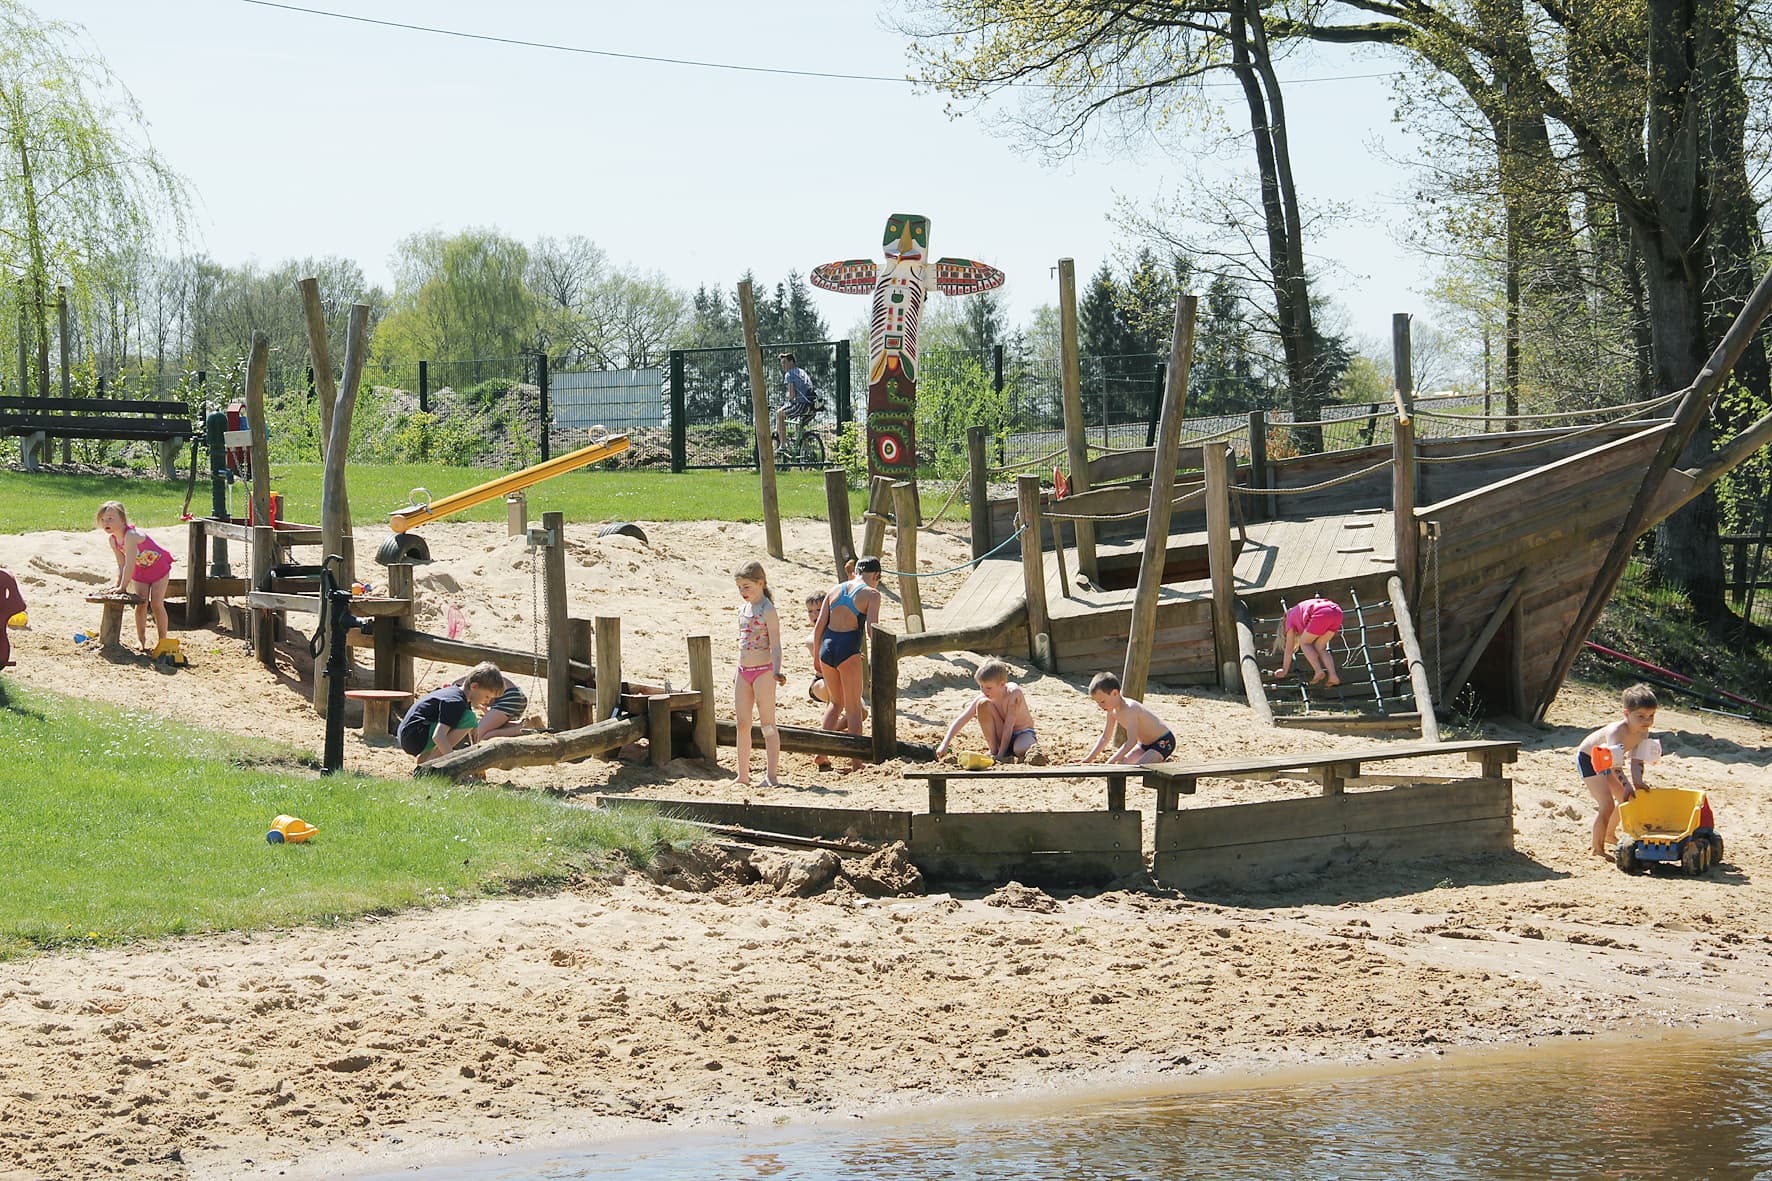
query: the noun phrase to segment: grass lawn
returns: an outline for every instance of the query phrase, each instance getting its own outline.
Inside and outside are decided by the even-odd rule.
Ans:
[[[615,520],[762,520],[761,493],[755,472],[697,471],[680,473],[624,470],[572,472],[527,489],[531,521],[548,511],[562,511],[569,523]],[[184,501],[187,481],[0,470],[0,532],[91,529],[97,506],[107,499],[122,500],[133,519],[155,528],[177,520]],[[468,489],[504,473],[488,469],[427,465],[348,465],[347,481],[355,522],[363,528],[392,509],[406,506],[410,490],[423,486],[436,498]],[[292,520],[319,523],[321,464],[282,464],[274,468],[273,488],[284,496],[285,515]],[[778,474],[778,500],[783,517],[825,519],[826,509],[822,472],[791,471]],[[506,517],[502,497],[450,516],[452,520],[502,521]],[[192,504],[192,512],[206,515],[211,504],[207,478],[200,480]],[[235,515],[244,516],[249,487],[236,483],[232,499]],[[865,509],[865,494],[851,489],[851,519],[859,521]],[[952,512],[964,520],[965,504],[956,504]]]
[[[433,780],[383,780],[352,775],[318,776],[311,754],[23,687],[0,678],[0,733],[5,733],[7,809],[0,831],[0,957],[70,945],[93,946],[146,937],[319,923],[556,882],[605,866],[614,849],[644,865],[660,841],[688,845],[702,834],[689,826],[626,809],[606,812],[568,805],[548,795],[452,786]],[[278,813],[297,815],[320,828],[306,844],[268,844],[264,836]]]

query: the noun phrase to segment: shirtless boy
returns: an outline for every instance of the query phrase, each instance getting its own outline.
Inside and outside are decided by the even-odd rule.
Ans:
[[[1004,663],[992,659],[980,666],[975,676],[980,692],[955,719],[936,749],[936,757],[941,757],[964,726],[976,717],[991,757],[1001,761],[1024,760],[1031,765],[1044,765],[1047,759],[1039,749],[1030,710],[1023,689],[1009,680],[1010,670]]]
[[[1108,761],[1112,763],[1144,764],[1164,762],[1174,755],[1175,739],[1168,727],[1140,702],[1122,697],[1120,679],[1114,673],[1105,672],[1095,675],[1090,684],[1090,696],[1108,716],[1102,738],[1084,761],[1093,762],[1112,740],[1117,727],[1124,726],[1129,739]]]
[[[1618,806],[1646,787],[1643,776],[1644,762],[1638,753],[1655,721],[1658,703],[1653,691],[1648,685],[1639,683],[1624,690],[1622,695],[1623,717],[1588,734],[1577,747],[1577,765],[1584,784],[1599,808],[1592,830],[1592,852],[1610,860],[1617,835]],[[1622,747],[1629,765],[1629,780],[1627,784],[1625,767],[1616,761],[1606,770],[1597,770],[1593,753],[1600,747]]]

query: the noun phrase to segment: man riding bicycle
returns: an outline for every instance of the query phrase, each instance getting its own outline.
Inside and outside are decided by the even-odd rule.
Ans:
[[[803,429],[812,422],[816,412],[815,396],[812,384],[804,370],[799,367],[793,352],[783,352],[777,355],[784,373],[788,396],[786,404],[778,409],[776,417],[775,442],[777,449],[785,448],[787,436],[787,422],[790,417]]]

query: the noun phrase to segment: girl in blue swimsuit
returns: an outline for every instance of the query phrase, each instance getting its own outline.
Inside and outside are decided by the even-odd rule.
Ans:
[[[877,588],[882,575],[880,558],[866,555],[857,561],[854,578],[837,585],[828,593],[813,629],[819,666],[831,696],[821,727],[834,732],[842,728],[859,737],[863,733],[862,678],[863,662],[859,659],[866,636],[878,618],[881,596]],[[850,769],[858,769],[866,764],[855,758]]]

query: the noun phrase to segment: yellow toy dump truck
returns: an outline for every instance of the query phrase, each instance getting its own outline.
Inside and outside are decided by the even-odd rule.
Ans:
[[[1616,866],[1627,873],[1643,872],[1656,864],[1678,865],[1691,875],[1701,874],[1724,859],[1724,840],[1714,830],[1714,817],[1705,792],[1691,789],[1657,788],[1638,791],[1618,808],[1622,833],[1615,850]]]

